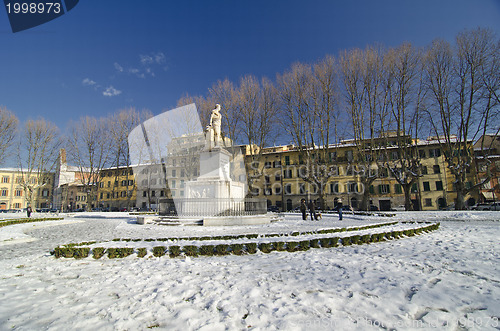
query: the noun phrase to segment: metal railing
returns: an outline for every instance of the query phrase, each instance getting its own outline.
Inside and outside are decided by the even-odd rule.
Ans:
[[[160,214],[163,215],[188,217],[209,216],[239,216],[262,215],[267,213],[267,202],[263,199],[248,198],[242,199],[218,198],[183,198],[181,199],[166,199],[160,200]]]

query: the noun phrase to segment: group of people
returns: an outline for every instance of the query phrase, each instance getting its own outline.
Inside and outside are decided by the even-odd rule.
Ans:
[[[315,202],[312,200],[309,201],[309,204],[306,204],[306,199],[301,199],[300,209],[302,214],[302,218],[303,220],[307,220],[307,210],[308,208],[310,213],[311,219],[311,221],[321,219],[322,217],[321,213],[317,212],[316,213],[316,209]],[[342,220],[342,202],[340,199],[338,200],[339,220]]]
[[[314,201],[310,200],[308,205],[307,203],[306,205],[306,201],[305,199],[301,199],[300,209],[302,214],[302,218],[303,220],[307,220],[307,209],[309,209],[311,220],[319,220],[320,217],[321,219],[321,214],[316,212],[316,209]]]

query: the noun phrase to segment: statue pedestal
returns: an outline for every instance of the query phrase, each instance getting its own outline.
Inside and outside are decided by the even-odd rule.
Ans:
[[[240,210],[244,210],[245,184],[232,181],[230,174],[230,162],[231,154],[222,148],[215,148],[209,151],[203,151],[200,155],[200,176],[195,180],[186,183],[186,195],[187,199],[179,206],[176,205],[179,217],[191,217],[196,215],[205,216],[218,216],[231,213],[231,211]]]

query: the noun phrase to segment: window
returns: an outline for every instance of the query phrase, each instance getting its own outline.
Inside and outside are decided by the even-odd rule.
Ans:
[[[176,188],[176,180],[172,180],[171,183],[170,187],[171,185],[171,188]]]
[[[127,196],[127,192],[126,191],[122,191],[121,194],[121,196],[122,198]]]
[[[416,193],[418,192],[418,188],[417,183],[413,183],[415,184],[412,184],[410,191],[411,189],[411,193]]]
[[[358,191],[358,187],[357,183],[353,182],[347,184],[348,192],[355,193],[359,192]]]
[[[181,177],[185,177],[185,170],[183,169],[181,169]]]
[[[20,189],[16,190],[15,191],[15,196],[17,197],[21,197],[22,195],[22,190],[18,190]]]
[[[419,157],[422,158],[426,158],[426,154],[425,150],[421,149],[419,151]]]
[[[8,190],[6,189],[2,189],[1,192],[1,196],[7,196],[8,194]]]
[[[425,201],[425,206],[429,207],[432,206],[432,199],[428,198],[426,198]]]
[[[154,191],[151,191],[151,196],[154,197],[156,196],[156,191],[152,190]]]
[[[304,183],[301,183],[299,187],[300,194],[304,194],[306,193],[305,188],[305,187]]]
[[[285,165],[290,165],[290,156],[285,156]]]
[[[110,193],[107,193],[106,196],[107,199],[111,198],[110,197]]]
[[[176,171],[174,168],[172,171],[172,177],[174,177],[175,179],[176,175]]]
[[[400,184],[396,184],[394,185],[395,189],[395,193],[398,194],[402,194],[402,186]]]
[[[373,185],[370,185],[369,189],[369,193],[371,194],[375,194],[375,190]]]
[[[440,166],[438,165],[433,165],[433,168],[434,174],[438,174],[441,173],[440,170]]]
[[[339,192],[339,186],[338,182],[333,182],[335,183],[330,183],[330,192],[334,194],[338,194]]]
[[[426,191],[430,191],[430,183],[428,182],[423,182],[423,190]]]
[[[303,156],[300,154],[299,155],[299,164],[304,164]]]
[[[180,188],[184,188],[185,186],[185,182],[186,181],[182,180],[180,182]]]
[[[104,183],[102,182],[99,183],[99,188],[103,188],[104,187]]]
[[[443,190],[443,186],[442,181],[437,181],[435,182],[436,186],[436,190],[441,191]]]
[[[162,189],[160,192],[160,197],[164,197],[165,195],[165,193]]]
[[[347,151],[346,155],[347,159],[347,161],[351,162],[353,159],[353,151]]]
[[[281,167],[281,161],[275,161],[273,165],[275,167],[273,168],[277,168]]]
[[[281,174],[280,173],[276,173],[275,176],[275,181],[280,181],[281,179]]]
[[[287,169],[285,170],[284,171],[284,178],[292,178],[293,174],[292,176],[292,169]]]
[[[150,180],[150,185],[156,185],[157,183],[157,182],[156,178],[154,178]]]
[[[441,152],[440,149],[430,149],[429,152],[429,157],[437,157],[441,156]]]
[[[9,177],[4,176],[2,179],[2,183],[9,183]]]
[[[427,175],[428,173],[427,166],[421,166],[421,171],[422,175]]]
[[[43,189],[42,192],[42,197],[48,197],[49,195],[49,190],[47,189]]]
[[[292,192],[292,185],[290,184],[285,184],[284,189],[284,193],[287,194],[291,194]]]
[[[265,182],[267,184],[271,183],[270,182],[270,177],[267,175],[264,176]]]
[[[390,186],[387,184],[383,184],[379,185],[379,193],[382,194],[386,194],[390,193]]]
[[[103,199],[103,192],[101,192],[100,195],[100,199]]]
[[[275,195],[280,195],[282,190],[281,185],[277,185],[274,187]]]
[[[110,183],[112,182],[108,181],[107,184],[108,189],[111,185]]]
[[[333,161],[337,159],[337,152],[331,152],[329,153],[330,161]]]
[[[19,203],[14,203],[14,208],[18,209],[21,208],[21,204]]]
[[[180,191],[180,196],[184,196],[184,191]]]
[[[145,191],[143,191],[143,197],[147,197],[147,192]]]
[[[264,191],[264,195],[272,195],[272,191],[271,188],[265,188]]]

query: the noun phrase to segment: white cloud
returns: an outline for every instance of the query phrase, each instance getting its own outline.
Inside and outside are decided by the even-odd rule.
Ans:
[[[121,65],[116,62],[114,64],[115,69],[119,72],[123,72],[124,70],[124,69]]]
[[[140,57],[140,61],[142,65],[152,64],[154,62],[152,57],[148,55],[139,55]]]
[[[86,79],[83,79],[82,84],[85,86],[95,86],[97,83],[94,81],[88,78],[84,78]]]
[[[113,86],[109,86],[103,91],[103,95],[109,97],[116,96],[122,93],[121,91],[114,88]]]
[[[165,65],[166,61],[166,55],[162,52],[154,52],[147,54],[139,54],[139,62],[136,66],[126,67],[122,66],[115,61],[114,66],[117,72],[123,72],[143,79],[147,77],[155,77],[155,70],[161,69],[166,72],[168,67]]]

